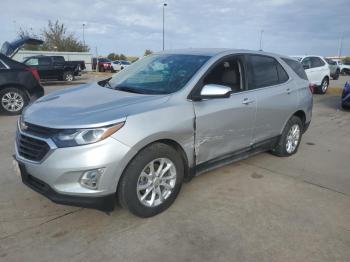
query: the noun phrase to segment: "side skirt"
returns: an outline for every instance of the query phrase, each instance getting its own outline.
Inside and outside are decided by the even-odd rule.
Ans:
[[[201,174],[212,170],[226,165],[235,162],[242,160],[254,155],[273,149],[279,140],[280,136],[277,136],[257,143],[251,146],[235,151],[205,162],[198,165],[191,170],[193,175],[196,176]]]

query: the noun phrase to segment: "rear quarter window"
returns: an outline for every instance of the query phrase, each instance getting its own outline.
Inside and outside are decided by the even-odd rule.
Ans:
[[[299,77],[305,80],[308,80],[307,76],[303,67],[301,63],[295,60],[286,58],[280,58],[299,76]]]

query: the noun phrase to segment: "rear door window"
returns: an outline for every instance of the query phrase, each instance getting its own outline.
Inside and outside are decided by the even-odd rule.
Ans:
[[[250,68],[248,71],[248,81],[249,89],[254,89],[259,88],[276,85],[283,83],[288,81],[289,77],[284,68],[280,65],[278,61],[272,57],[260,55],[250,55]]]
[[[64,57],[56,56],[57,57],[53,57],[53,61],[59,63],[64,63],[65,61]]]
[[[314,68],[324,66],[325,64],[320,58],[316,57],[311,57],[311,67]]]
[[[47,66],[51,64],[51,59],[47,57],[40,57],[39,60],[39,65],[42,66]]]

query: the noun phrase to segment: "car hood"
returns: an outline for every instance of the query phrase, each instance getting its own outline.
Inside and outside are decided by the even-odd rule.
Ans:
[[[138,94],[114,90],[103,87],[95,83],[85,85],[55,92],[41,98],[26,108],[22,115],[23,121],[33,124],[46,127],[62,129],[65,128],[86,128],[103,126],[123,121],[130,115],[144,112],[158,107],[169,99],[169,95],[148,95]]]
[[[4,42],[0,50],[0,53],[4,54],[4,55],[9,57],[13,57],[24,44],[38,45],[43,44],[43,41],[42,40],[29,37],[25,37],[14,40],[10,43],[8,42]]]

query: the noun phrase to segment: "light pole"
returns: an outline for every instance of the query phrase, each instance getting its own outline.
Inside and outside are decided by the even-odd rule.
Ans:
[[[342,47],[343,43],[342,45],[343,39],[343,35],[344,37],[343,32],[340,38],[338,52],[338,58],[340,59],[342,51]]]
[[[83,25],[83,40],[84,50],[85,48],[85,31],[84,33],[85,29],[85,23],[83,23],[82,27]]]
[[[262,43],[263,34],[264,30],[261,30],[260,33],[260,47],[259,51],[260,51],[264,50],[262,48],[263,41]]]
[[[163,29],[162,33],[163,37],[163,45],[162,46],[163,48],[162,48],[164,52],[164,33],[165,20],[164,22],[165,18],[165,8],[167,5],[167,3],[163,3]]]

